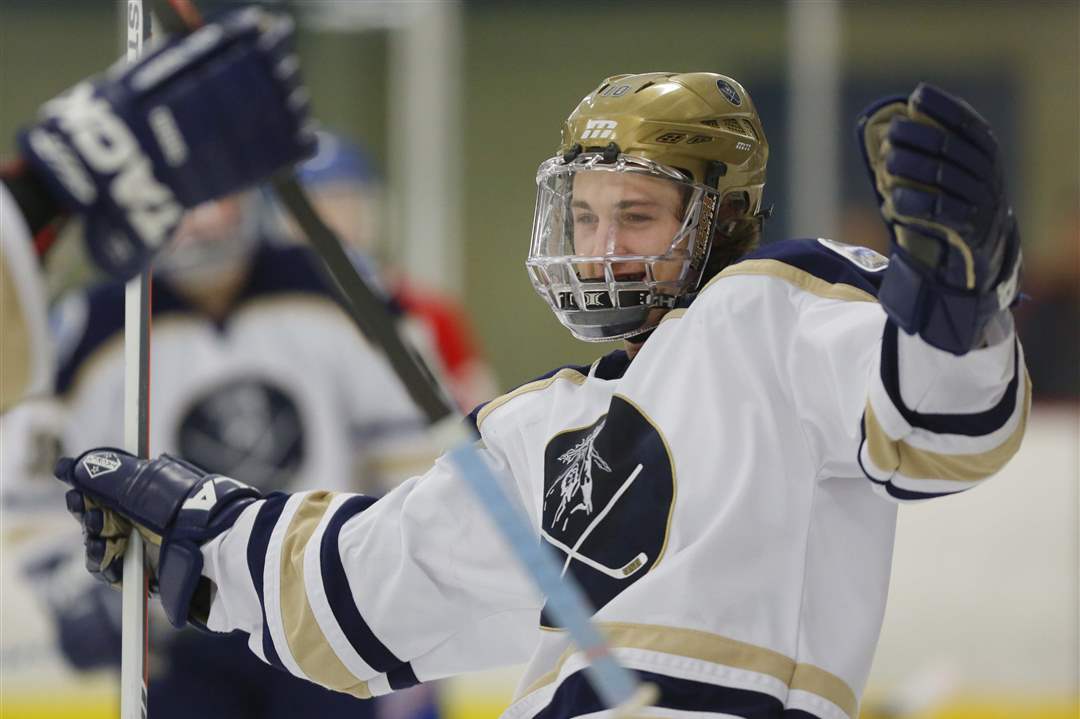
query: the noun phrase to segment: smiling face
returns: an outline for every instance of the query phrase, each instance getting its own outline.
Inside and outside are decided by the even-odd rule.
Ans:
[[[587,171],[576,174],[573,179],[573,195],[571,203],[574,252],[579,256],[642,255],[666,255],[682,225],[685,202],[683,189],[671,181],[639,174],[623,172]],[[613,264],[612,268],[618,280],[635,280],[645,277],[645,264],[641,262],[621,262]],[[676,280],[683,265],[677,262],[654,264],[655,280]],[[604,279],[603,265],[598,263],[577,265],[581,279]]]

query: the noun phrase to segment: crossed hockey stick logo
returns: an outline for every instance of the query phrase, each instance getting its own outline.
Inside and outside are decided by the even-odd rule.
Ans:
[[[605,472],[611,472],[610,466],[595,449],[595,440],[605,426],[606,420],[602,420],[580,441],[568,451],[559,456],[560,461],[569,465],[556,479],[545,495],[545,501],[558,490],[560,502],[552,521],[552,526],[562,520],[562,530],[566,528],[570,516],[582,510],[589,517],[593,512],[593,470],[594,466]],[[622,567],[609,567],[581,553],[580,549],[583,543],[617,503],[641,472],[644,466],[639,463],[601,510],[595,515],[576,541],[572,548],[542,530],[543,538],[567,554],[562,570],[564,576],[572,560],[578,561],[593,569],[613,578],[623,580],[630,577],[647,564],[649,555],[641,551]]]

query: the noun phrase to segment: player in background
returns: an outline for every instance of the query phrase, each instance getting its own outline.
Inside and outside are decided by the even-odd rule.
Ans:
[[[276,243],[261,235],[254,193],[243,193],[198,206],[186,213],[169,246],[156,260],[153,290],[154,324],[151,382],[150,447],[260,486],[263,491],[312,489],[334,479],[338,490],[380,495],[405,478],[425,469],[435,456],[417,411],[380,353],[365,342],[338,307],[305,246]],[[55,381],[55,407],[42,408],[42,400],[32,400],[3,418],[5,442],[40,446],[48,423],[59,423],[59,446],[121,445],[120,422],[98,420],[104,415],[120,416],[124,390],[123,323],[123,282],[108,282],[64,299],[55,312],[60,364]],[[305,709],[329,717],[368,715],[374,707],[294,678],[283,678],[250,654],[241,639],[222,647],[198,631],[156,633],[148,704],[156,717],[185,716],[195,709],[205,717],[285,717]],[[63,557],[73,554],[66,540],[60,550],[35,560],[28,571],[56,616],[61,645],[74,666],[85,668],[117,665],[120,637],[113,618],[119,615],[120,594],[88,578],[74,581]],[[13,421],[35,426],[34,440],[11,430]],[[29,474],[34,467],[13,467],[5,460],[7,477]],[[111,647],[103,646],[102,633],[112,627]],[[48,419],[26,419],[17,415],[44,412]],[[87,597],[85,604],[68,601],[79,594]]]
[[[750,97],[737,81],[714,73],[652,73],[609,77],[585,97],[565,122],[557,153],[539,167],[537,204],[527,266],[536,289],[571,333],[585,340],[624,339],[625,347],[585,367],[563,367],[474,411],[484,456],[511,481],[543,541],[587,592],[619,659],[661,689],[657,716],[856,718],[886,602],[897,502],[933,499],[967,490],[997,472],[1020,447],[1031,390],[1010,312],[1018,291],[1021,245],[1003,179],[1001,153],[986,121],[963,101],[923,83],[910,96],[886,98],[860,116],[858,137],[892,237],[891,257],[828,239],[786,240],[757,248],[768,145]],[[544,611],[545,600],[525,577],[447,460],[381,498],[322,492],[271,495],[165,457],[148,462],[104,447],[58,463],[57,475],[73,487],[67,502],[87,533],[87,564],[107,581],[120,581],[121,538],[131,525],[163,542],[156,572],[163,606],[171,621],[248,634],[251,651],[283,670],[355,696],[381,695],[406,685],[488,666],[530,661],[507,717],[589,716],[604,709],[581,672],[587,661]]]
[[[465,412],[498,394],[494,373],[486,361],[465,310],[454,298],[410,279],[408,273],[385,258],[384,224],[382,218],[383,183],[366,150],[339,134],[319,129],[317,154],[299,167],[297,174],[319,214],[348,246],[359,271],[370,281],[382,287],[395,309],[406,314],[405,331],[443,381],[460,408]],[[302,233],[290,216],[275,204],[274,211],[285,235],[299,239]]]
[[[187,37],[172,39],[132,67],[119,67],[79,85],[43,107],[38,123],[20,136],[21,158],[0,171],[0,291],[5,333],[0,364],[5,445],[3,495],[6,522],[41,531],[43,488],[35,481],[69,415],[41,396],[54,380],[85,400],[115,404],[108,392],[117,367],[106,357],[113,318],[93,314],[104,306],[86,298],[66,303],[61,324],[65,329],[59,371],[47,327],[42,266],[58,224],[69,214],[79,214],[87,226],[86,245],[97,266],[120,282],[140,270],[170,238],[183,209],[251,185],[314,151],[314,138],[291,44],[292,24],[254,9],[231,14]],[[319,419],[310,400],[283,409],[280,395],[241,384],[186,408],[180,444],[201,446],[207,461],[206,444],[218,441],[217,458],[239,471],[261,460],[257,473],[272,482],[313,481],[312,455],[338,463],[319,436],[302,437],[294,423],[301,408],[307,420]],[[173,286],[161,285],[179,321],[170,331],[208,337],[196,326],[206,318],[227,319],[230,295],[252,297],[251,273],[245,268],[258,256],[246,227],[219,245],[187,246],[162,265],[173,264]],[[113,658],[117,626],[108,623],[119,594],[78,590],[61,555],[38,556],[34,574],[62,615],[61,639],[69,656],[87,667]],[[263,687],[247,698],[238,693],[239,664],[231,664],[185,696],[156,706],[155,715],[189,706],[189,698],[228,695],[235,704],[227,714],[238,717],[272,698],[281,709],[337,706],[323,714],[358,716],[370,712],[350,699],[293,681],[294,691],[270,697]],[[242,195],[215,205],[203,205],[189,217],[189,235],[244,216]],[[414,417],[390,382],[381,387],[380,421],[393,420],[396,406],[406,418],[395,429],[408,431]],[[218,643],[210,654],[172,651],[173,675],[226,654]],[[214,363],[207,355],[229,355],[223,326],[219,345],[186,360],[184,370]],[[346,325],[333,348],[345,354],[363,344]],[[312,278],[311,268],[299,261],[290,268],[290,280],[299,285]],[[330,440],[347,431],[351,440],[373,428],[333,424]],[[68,426],[75,436],[100,429],[110,434],[116,423]],[[41,412],[6,411],[29,394]],[[325,310],[325,295],[311,282],[302,288]],[[207,314],[184,326],[184,312],[196,307]],[[341,410],[360,408],[362,403],[342,402],[348,387],[335,396]],[[104,366],[86,367],[87,352],[106,361]],[[108,303],[110,290],[102,287],[90,294]],[[359,384],[339,373],[323,381]],[[243,328],[231,327],[234,351]],[[194,257],[199,272],[183,272]],[[169,328],[154,340],[171,341]],[[94,382],[75,387],[90,374]],[[270,427],[254,427],[260,418]],[[19,444],[20,435],[35,439]]]
[[[271,213],[282,213],[259,191],[208,203],[188,212],[165,253],[155,261],[154,306],[156,310],[150,446],[272,490],[317,487],[323,476],[337,476],[346,483],[340,489],[378,495],[428,466],[434,455],[407,399],[399,395],[395,376],[362,368],[379,357],[348,328],[328,319],[339,315],[306,250],[296,243],[284,244],[282,232],[299,241],[298,230]],[[80,422],[82,414],[121,402],[123,358],[115,339],[123,328],[115,305],[122,300],[122,284],[109,284],[66,298],[54,313],[62,360],[56,383],[58,402],[32,401],[1,420],[8,443],[42,449],[120,443],[116,424]],[[152,662],[150,701],[156,715],[193,710],[181,697],[201,696],[200,715],[261,717],[307,709],[328,717],[369,712],[369,706],[298,680],[283,682],[236,641],[224,648],[195,633],[159,632],[150,644],[161,660]],[[71,568],[69,541],[57,540],[64,550],[33,549],[28,574],[55,616],[60,645],[71,664],[80,669],[117,666],[119,655],[119,594]],[[358,148],[318,131],[320,152],[300,166],[298,174],[323,217],[356,247],[373,247],[367,224],[378,213],[369,166]],[[38,451],[7,452],[5,499],[15,509],[16,520],[44,527],[41,494],[51,465]],[[436,715],[436,696],[427,686],[389,697],[374,708],[380,718]],[[445,346],[421,319],[414,334],[438,361]],[[460,325],[441,325],[451,348],[471,347],[470,337],[453,335]],[[308,336],[292,336],[282,324],[282,315],[292,313]],[[379,282],[365,252],[353,253],[369,281]],[[354,468],[351,478],[334,473],[351,461]],[[220,683],[214,692],[196,692],[199,686]],[[234,667],[227,682],[220,682],[224,667]],[[260,693],[255,688],[268,683],[276,691]],[[453,384],[464,394],[476,387]],[[445,373],[454,380],[470,375]]]

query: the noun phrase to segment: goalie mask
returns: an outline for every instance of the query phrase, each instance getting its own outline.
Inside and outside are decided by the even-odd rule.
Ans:
[[[559,154],[541,164],[537,174],[538,195],[527,267],[535,289],[576,337],[590,342],[634,337],[652,329],[666,312],[694,295],[708,278],[748,251],[759,237],[767,147],[760,121],[747,93],[732,79],[712,73],[654,73],[611,77],[581,102],[564,124]]]

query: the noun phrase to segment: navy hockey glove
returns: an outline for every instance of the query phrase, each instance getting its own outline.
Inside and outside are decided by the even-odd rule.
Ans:
[[[1002,161],[996,140],[987,121],[962,100],[922,82],[908,98],[889,98],[874,104],[859,117],[856,133],[879,200],[881,213],[892,235],[891,259],[878,294],[881,305],[896,324],[908,333],[918,333],[928,344],[960,356],[980,344],[985,327],[991,318],[1013,305],[1018,294],[1021,253],[1017,225],[1004,186]]]
[[[279,169],[313,154],[316,138],[308,120],[307,91],[302,87],[292,44],[293,22],[252,7],[233,12],[189,35],[173,39],[132,66],[119,64],[42,106],[38,124],[20,134],[19,146],[31,169],[65,209],[86,215],[89,253],[104,270],[121,279],[136,275],[172,234],[184,209],[257,183]]]
[[[231,478],[207,473],[190,464],[164,454],[156,460],[142,460],[122,450],[103,448],[89,451],[76,458],[60,458],[53,473],[73,489],[66,494],[68,508],[81,522],[85,538],[87,567],[92,574],[114,585],[122,581],[123,554],[133,526],[147,540],[146,553],[152,591],[159,595],[168,620],[178,628],[189,622],[205,626],[209,609],[209,583],[203,579],[201,545],[231,527],[242,510],[262,496],[257,490]]]

